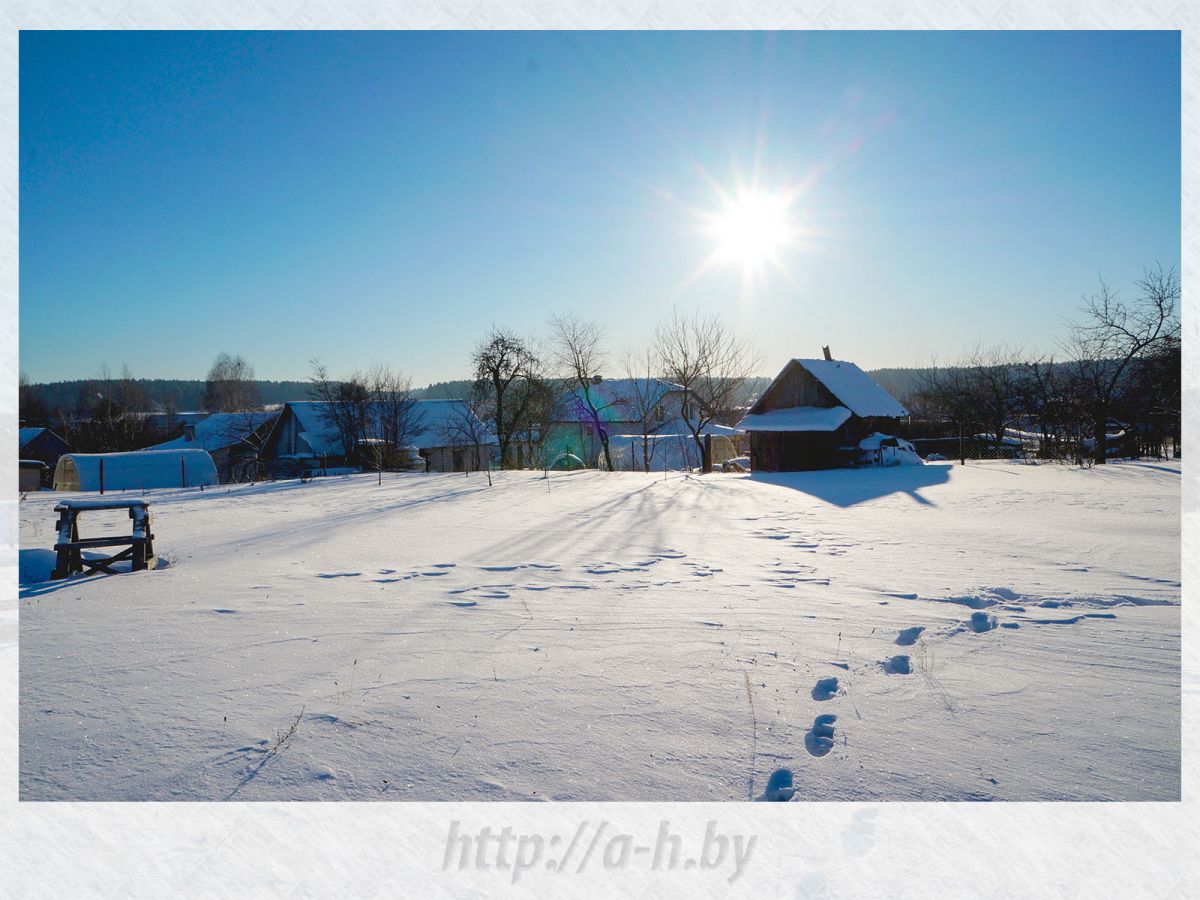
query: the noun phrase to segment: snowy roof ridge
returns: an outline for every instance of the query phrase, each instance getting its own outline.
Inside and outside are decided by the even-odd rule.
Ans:
[[[908,411],[889,393],[853,362],[837,360],[793,358],[792,362],[801,366],[822,384],[834,397],[854,414],[860,417],[887,417],[902,418],[908,416]]]

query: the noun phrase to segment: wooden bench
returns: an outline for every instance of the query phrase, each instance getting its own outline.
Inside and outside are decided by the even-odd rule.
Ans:
[[[56,563],[51,576],[52,580],[67,578],[73,573],[90,574],[101,570],[113,574],[112,564],[128,559],[134,572],[152,568],[155,562],[149,502],[144,500],[65,500],[54,507],[59,516],[57,524]],[[80,512],[127,509],[132,522],[131,535],[80,539],[78,521]],[[83,549],[124,545],[124,550],[111,557],[83,559]]]

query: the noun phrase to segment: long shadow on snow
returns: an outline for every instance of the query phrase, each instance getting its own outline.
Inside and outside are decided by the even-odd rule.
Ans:
[[[832,505],[845,508],[896,493],[906,493],[918,504],[933,506],[933,502],[920,494],[921,489],[948,483],[953,465],[948,463],[876,468],[842,469],[796,472],[755,472],[749,477],[753,481],[791,489],[808,494]]]

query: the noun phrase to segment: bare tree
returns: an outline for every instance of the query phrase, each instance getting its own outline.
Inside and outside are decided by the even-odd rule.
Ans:
[[[609,405],[597,389],[606,360],[606,354],[602,346],[603,329],[594,322],[580,320],[574,313],[552,317],[550,321],[552,336],[551,348],[555,365],[571,390],[567,402],[574,408],[570,411],[588,426],[600,442],[606,468],[611,471],[613,467],[609,441],[610,436],[603,417]]]
[[[461,402],[443,422],[441,439],[445,446],[464,454],[464,469],[469,473],[471,466],[465,454],[470,453],[475,470],[486,469],[490,470],[490,460],[485,458],[486,448],[494,437],[488,427],[469,402]]]
[[[371,399],[368,386],[363,376],[357,371],[342,381],[333,381],[329,378],[327,368],[314,358],[310,363],[312,371],[309,390],[311,398],[323,404],[321,415],[329,426],[337,431],[340,444],[347,462],[352,465],[358,463],[360,445],[368,436],[367,423]]]
[[[229,448],[229,474],[233,481],[251,480],[256,482],[262,476],[263,452],[278,412],[249,410],[239,410],[226,415],[220,437],[223,444]]]
[[[729,414],[742,398],[744,386],[759,366],[759,358],[744,341],[728,330],[716,315],[705,318],[696,313],[686,317],[676,309],[667,321],[660,324],[656,332],[655,344],[663,376],[683,389],[683,420],[699,451],[701,459],[705,459],[702,433],[706,427],[724,413]]]
[[[1008,429],[1016,425],[1025,411],[1026,391],[1024,381],[1026,372],[1020,350],[1003,344],[986,350],[976,347],[963,362],[968,376],[969,398],[974,408],[977,421],[981,422],[996,448],[1004,444]]]
[[[207,375],[203,399],[204,408],[210,412],[230,412],[261,409],[261,399],[255,382],[253,368],[243,357],[222,352],[217,357]]]
[[[642,468],[649,474],[657,443],[656,436],[663,424],[665,417],[663,402],[665,395],[673,386],[658,377],[659,367],[653,346],[648,345],[638,350],[627,351],[621,360],[624,374],[630,385],[625,416],[638,424]]]
[[[1030,411],[1031,393],[1029,384],[1030,370],[1019,349],[1004,344],[989,348],[975,347],[956,365],[944,368],[935,366],[923,374],[918,403],[935,415],[951,422],[958,427],[961,447],[963,432],[969,432],[973,443],[978,439],[986,440],[997,450],[1006,443],[1009,429],[1023,424],[1022,420]],[[977,436],[976,431],[981,428],[986,434]]]
[[[424,430],[425,421],[417,400],[414,395],[410,378],[383,365],[377,365],[368,373],[367,380],[371,397],[373,430],[389,445],[394,448],[406,446]]]
[[[523,340],[504,328],[495,325],[474,350],[472,358],[475,402],[493,424],[500,447],[501,465],[505,467],[512,465],[509,449],[515,435],[533,436],[538,411],[544,408],[548,386],[540,361]],[[538,439],[544,438],[544,434],[538,432]]]
[[[1064,347],[1073,357],[1079,379],[1085,389],[1091,414],[1095,464],[1105,464],[1107,452],[1107,423],[1117,397],[1136,362],[1180,341],[1178,309],[1180,298],[1180,280],[1174,268],[1165,271],[1159,264],[1154,270],[1146,269],[1135,285],[1141,293],[1131,302],[1123,301],[1101,280],[1099,292],[1086,299],[1082,308],[1083,319],[1070,323],[1071,331]]]
[[[141,386],[134,378],[127,365],[123,365],[121,376],[114,379],[107,364],[102,364],[98,379],[85,382],[80,388],[73,413],[62,421],[63,437],[79,452],[116,452],[140,449],[165,439],[166,435],[150,425],[148,420],[149,400]]]

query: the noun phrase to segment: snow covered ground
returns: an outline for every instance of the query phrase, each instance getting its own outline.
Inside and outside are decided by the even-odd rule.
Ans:
[[[500,473],[491,488],[482,475],[356,476],[198,491],[151,491],[158,550],[170,565],[152,572],[46,582],[58,494],[41,493],[21,503],[20,774],[22,799],[380,799],[745,800],[761,796],[774,769],[792,769],[797,799],[1171,800],[1180,795],[1180,471],[1177,463],[1117,464],[1090,470],[998,462],[764,476],[613,473]],[[128,528],[128,519],[82,520],[83,535]]]

